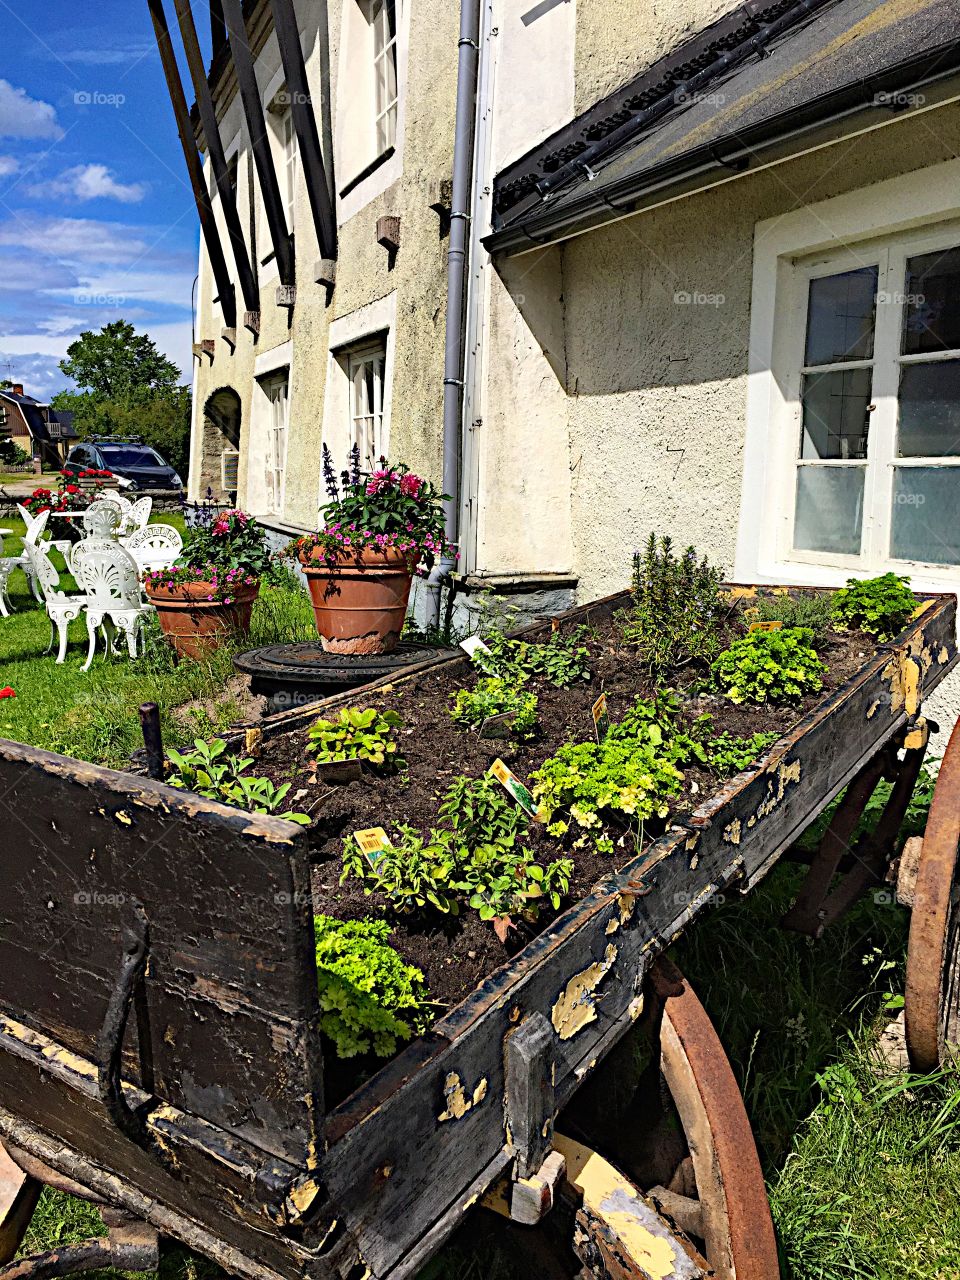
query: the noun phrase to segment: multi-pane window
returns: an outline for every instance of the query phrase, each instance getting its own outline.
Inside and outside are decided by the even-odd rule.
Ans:
[[[284,199],[287,217],[288,230],[293,231],[295,224],[295,205],[298,159],[297,143],[292,111],[289,105],[280,115],[278,121],[278,133],[281,149],[281,192]]]
[[[261,386],[269,402],[267,421],[265,459],[266,498],[268,511],[273,514],[282,514],[284,507],[285,482],[289,405],[289,393],[288,374],[284,372],[261,379]]]
[[[397,21],[395,0],[370,0],[368,17],[373,33],[374,82],[375,92],[374,111],[377,156],[394,146],[396,138],[398,99],[397,44]]]
[[[384,381],[386,362],[385,344],[379,342],[353,352],[348,356],[347,369],[350,386],[350,409],[351,443],[359,445],[362,462],[365,467],[375,466],[379,458],[386,453],[386,442],[384,436]]]
[[[960,563],[960,238],[938,244],[914,238],[859,252],[838,271],[823,263],[805,276],[805,334],[797,395],[798,415],[791,547],[796,558],[877,570],[890,561],[946,566]]]

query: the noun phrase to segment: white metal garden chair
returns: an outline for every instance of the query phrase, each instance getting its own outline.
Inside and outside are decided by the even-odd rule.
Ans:
[[[59,589],[59,575],[49,556],[46,544],[41,542],[34,544],[25,539],[24,544],[32,572],[39,584],[45,607],[51,623],[51,637],[47,652],[52,652],[55,641],[59,636],[58,665],[65,661],[69,623],[79,617],[86,605],[86,595],[68,595]]]
[[[150,524],[127,537],[121,539],[121,544],[134,558],[141,574],[147,571],[166,568],[174,563],[182,550],[183,542],[181,535],[175,527],[164,524]]]
[[[118,543],[107,538],[88,538],[75,546],[71,562],[74,576],[85,595],[88,654],[83,670],[89,670],[95,653],[97,632],[102,629],[107,652],[115,651],[113,631],[118,630],[125,636],[129,657],[137,657],[137,644],[144,618],[154,610],[142,595],[137,563],[131,554]]]
[[[24,570],[36,599],[42,600],[36,578],[33,572],[27,551],[28,545],[37,545],[48,521],[50,511],[45,511],[35,516],[17,505],[24,519],[26,531],[21,540],[23,551],[15,556],[0,556],[0,616],[8,617],[11,604],[8,593],[8,583],[13,572],[18,569]]]
[[[99,498],[89,506],[82,516],[82,524],[85,539],[105,539],[117,538],[126,519],[130,504],[114,495],[107,497]]]

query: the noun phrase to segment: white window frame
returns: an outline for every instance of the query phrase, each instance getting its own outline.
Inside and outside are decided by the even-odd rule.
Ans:
[[[375,467],[380,457],[387,455],[385,407],[387,399],[386,387],[387,371],[387,342],[385,337],[364,346],[345,352],[343,356],[349,381],[350,429],[351,448],[355,443],[360,446],[361,465],[365,470]],[[361,396],[365,396],[372,385],[372,399],[370,404],[360,403]],[[366,376],[368,371],[372,377],[369,384]]]
[[[287,457],[288,453],[290,410],[290,368],[284,365],[260,376],[256,380],[266,402],[262,407],[263,439],[264,450],[263,463],[265,507],[262,515],[282,518],[285,510]]]
[[[398,0],[363,0],[367,6],[373,38],[374,118],[374,131],[376,143],[376,158],[395,146],[399,97],[398,25],[400,16]],[[390,7],[393,11],[393,36],[388,35],[387,16]],[[386,86],[392,65],[393,92],[389,95]]]
[[[335,149],[338,175],[337,216],[341,226],[402,178],[411,5],[410,0],[395,0],[395,38],[380,42],[371,10],[372,0],[342,0],[337,88]],[[394,57],[397,96],[389,102],[378,102],[377,87],[378,60],[382,56]],[[390,109],[395,114],[391,137],[378,140],[377,123]]]
[[[889,555],[899,368],[903,362],[926,362],[932,358],[899,355],[901,302],[878,305],[874,358],[875,369],[864,503],[863,541],[859,557],[793,550],[796,472],[801,435],[800,383],[806,331],[806,312],[810,278],[877,263],[880,268],[877,292],[902,295],[905,258],[960,243],[960,161],[948,161],[756,225],[743,485],[735,573],[738,579],[835,586],[852,576],[868,577],[887,569],[910,574],[916,588],[932,590],[955,589],[960,567],[891,559]],[[929,465],[929,459],[896,459],[896,465]]]

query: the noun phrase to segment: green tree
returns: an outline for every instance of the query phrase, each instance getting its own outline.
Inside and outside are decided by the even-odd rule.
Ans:
[[[85,331],[67,348],[67,358],[60,362],[60,370],[73,380],[79,388],[89,390],[101,400],[125,400],[131,396],[177,389],[180,373],[176,366],[158,350],[153,340],[147,334],[138,334],[132,325],[120,319],[103,327],[99,333]]]
[[[120,319],[103,327],[98,334],[87,330],[68,348],[67,358],[60,362],[60,370],[76,382],[78,390],[60,392],[52,401],[54,409],[73,412],[75,430],[83,440],[106,435],[137,437],[153,447],[186,479],[189,462],[191,395],[190,388],[179,384],[179,369],[160,352],[149,335],[137,333],[132,325]]]

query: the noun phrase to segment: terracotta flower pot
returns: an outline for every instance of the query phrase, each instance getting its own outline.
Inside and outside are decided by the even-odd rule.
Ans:
[[[318,631],[323,649],[329,653],[352,654],[391,653],[398,644],[406,615],[413,575],[408,555],[398,551],[366,549],[333,565],[323,564],[318,550],[299,556],[307,578]]]
[[[199,582],[179,585],[171,589],[148,584],[145,589],[149,600],[155,606],[161,629],[181,657],[202,658],[225,636],[235,633],[242,636],[249,633],[253,606],[260,590],[260,583],[238,588],[230,604],[207,598],[213,593],[210,584]]]

